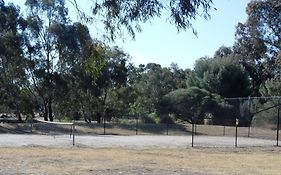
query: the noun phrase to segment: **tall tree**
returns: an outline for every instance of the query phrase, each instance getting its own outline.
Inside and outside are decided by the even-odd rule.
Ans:
[[[21,110],[20,106],[21,100],[21,91],[24,87],[27,82],[27,77],[25,73],[25,63],[22,50],[23,36],[22,34],[26,27],[24,19],[20,15],[20,11],[17,7],[12,4],[5,5],[4,1],[0,1],[0,56],[0,106],[4,107],[7,110],[4,112],[10,112],[15,113],[18,117],[19,121],[21,121]]]
[[[27,0],[25,4],[28,8],[28,14],[27,19],[29,32],[27,34],[29,39],[27,45],[27,54],[29,58],[30,62],[32,62],[30,69],[30,75],[32,76],[33,84],[38,94],[41,98],[44,114],[44,119],[47,120],[53,121],[53,112],[54,90],[54,75],[57,70],[56,64],[58,61],[58,50],[56,47],[56,43],[57,37],[52,31],[61,24],[67,24],[69,21],[67,17],[67,8],[66,8],[63,0],[47,0],[49,1],[41,0]]]
[[[238,64],[236,56],[233,54],[226,54],[226,57],[202,58],[197,60],[193,71],[189,76],[187,80],[188,87],[192,87],[195,86],[204,89],[208,90],[209,92],[218,94],[224,97],[241,97],[250,95],[251,91],[250,90],[250,80],[247,73],[242,66]],[[214,55],[217,56],[217,54]]]
[[[55,112],[60,116],[68,116],[73,119],[74,113],[80,113],[87,122],[91,117],[93,112],[96,111],[96,106],[98,106],[98,101],[96,95],[97,91],[96,84],[99,77],[105,65],[107,48],[91,37],[87,26],[81,24],[81,23],[66,24],[61,23],[52,28],[52,32],[57,38],[55,42],[55,47],[58,53],[57,70],[53,75],[55,100]]]
[[[162,97],[158,104],[158,113],[174,113],[178,117],[183,120],[190,122],[188,123],[203,122],[204,117],[205,113],[210,113],[216,118],[221,118],[223,113],[223,100],[220,96],[216,94],[212,94],[206,90],[195,87],[191,87],[186,89],[178,89],[169,93]],[[219,121],[222,122],[222,120]]]
[[[119,102],[121,102],[119,100],[115,101],[113,101],[114,97],[116,98],[120,98],[120,88],[126,86],[127,82],[128,70],[126,65],[129,58],[130,57],[117,47],[112,47],[114,48],[106,48],[104,59],[105,63],[102,69],[101,68],[101,73],[98,77],[95,85],[96,91],[96,96],[98,99],[98,105],[99,107],[98,112],[102,114],[103,116],[110,113],[117,112],[115,113],[120,113],[120,111],[119,110],[113,107]]]
[[[278,62],[280,62],[278,55],[280,55],[281,43],[281,2],[278,0],[267,0],[263,1],[260,0],[256,1],[251,1],[248,5],[246,10],[248,17],[247,21],[244,23],[239,23],[237,27],[236,36],[237,41],[235,45],[235,51],[241,54],[241,62],[249,73],[253,81],[253,86],[256,87],[255,91],[255,95],[260,95],[259,90],[259,86],[263,83],[268,79],[272,78],[277,75],[276,73],[280,72],[278,66]]]
[[[131,105],[133,109],[143,113],[149,113],[156,112],[156,106],[159,101],[162,97],[168,93],[181,87],[185,87],[185,84],[186,72],[178,68],[175,64],[170,67],[172,68],[165,68],[167,67],[162,68],[161,65],[154,63],[149,63],[146,65],[140,65],[137,71],[138,72],[134,79],[132,86],[136,93],[136,98]]]

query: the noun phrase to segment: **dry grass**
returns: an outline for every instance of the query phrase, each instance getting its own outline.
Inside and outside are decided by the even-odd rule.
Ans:
[[[135,149],[123,149],[119,148],[103,149],[75,148],[63,148],[65,149],[33,147],[34,148],[0,148],[0,174],[56,174],[60,175],[71,174],[123,174],[127,175],[132,174],[161,174],[163,175],[178,174],[251,174],[255,175],[262,174],[279,175],[281,171],[280,160],[281,162],[280,148],[264,149],[259,148],[249,149],[234,149],[230,150],[218,149],[148,149],[141,150]]]
[[[267,128],[251,127],[249,132],[248,128],[249,129],[248,127],[238,127],[238,136],[241,137],[248,137],[248,133],[250,137],[255,138],[272,139],[272,140],[276,139],[276,130],[269,129]],[[224,136],[222,135],[231,136],[235,136],[235,127],[231,126],[225,126],[227,127],[222,126],[208,125],[197,125],[196,131],[200,134],[214,136]]]

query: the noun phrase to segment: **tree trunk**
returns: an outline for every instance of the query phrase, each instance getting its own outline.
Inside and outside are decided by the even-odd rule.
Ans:
[[[17,112],[18,122],[21,123],[23,122],[20,112]]]
[[[52,101],[53,100],[49,99],[48,104],[48,110],[49,114],[48,112],[49,116],[49,120],[52,121],[53,121],[54,115],[53,117],[52,106]]]
[[[44,112],[43,110],[44,121],[48,121],[48,108],[46,103],[44,103]]]

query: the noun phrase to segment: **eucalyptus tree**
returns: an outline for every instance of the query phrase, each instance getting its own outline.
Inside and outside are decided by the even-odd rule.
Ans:
[[[281,74],[280,70],[281,56],[281,24],[280,26],[281,18],[281,2],[274,0],[269,0],[261,2],[251,2],[248,6],[247,10],[248,18],[246,23],[238,25],[237,33],[238,43],[238,49],[242,50],[244,64],[250,73],[258,95],[265,96],[280,96]],[[255,115],[253,122],[254,124],[263,126],[274,125],[277,123],[276,114],[274,110],[269,110]],[[256,106],[261,106],[261,108],[265,108],[280,104],[279,100],[271,100],[267,101],[258,101]],[[249,54],[245,54],[247,51]]]
[[[86,122],[91,122],[91,120],[95,118],[98,113],[104,116],[105,113],[117,109],[113,106],[120,101],[112,101],[118,89],[127,84],[127,71],[126,64],[128,57],[123,51],[116,47],[111,48],[91,38],[88,28],[80,23],[74,23],[73,25],[63,26],[59,27],[55,32],[58,37],[56,44],[58,48],[59,54],[58,68],[59,74],[54,76],[55,86],[54,92],[58,98],[55,102],[57,111],[60,116],[67,116],[72,118],[75,115],[79,115],[84,118]]]
[[[97,110],[98,103],[98,99],[96,95],[96,82],[101,73],[102,68],[105,66],[105,60],[107,50],[107,46],[105,46],[100,42],[91,37],[88,27],[80,23],[79,22],[66,24],[62,23],[57,23],[50,28],[50,33],[57,38],[54,42],[57,53],[56,72],[53,73],[53,93],[56,98],[53,105],[55,107],[54,112],[58,118],[64,117],[73,118],[74,114],[79,114],[84,117],[85,120],[88,121],[93,112]]]
[[[25,73],[25,69],[26,63],[23,54],[22,49],[23,45],[23,32],[26,27],[25,21],[20,14],[20,9],[12,4],[5,5],[4,1],[1,0],[0,3],[0,57],[0,106],[2,106],[1,112],[9,112],[15,113],[18,117],[19,121],[22,121],[21,116],[21,106],[20,108],[21,100],[21,92],[24,88],[27,83],[27,77]]]
[[[236,36],[237,41],[235,47],[236,52],[241,53],[241,62],[244,66],[253,80],[253,86],[256,87],[256,95],[260,95],[259,90],[259,86],[269,79],[279,76],[280,72],[279,63],[280,65],[281,35],[281,2],[278,0],[267,0],[263,1],[251,1],[248,5],[246,10],[248,17],[246,23],[239,23],[237,27]]]
[[[132,110],[141,113],[149,113],[156,112],[156,108],[157,104],[163,96],[172,91],[185,86],[185,84],[186,74],[183,70],[178,68],[176,64],[174,64],[169,68],[165,68],[167,67],[162,68],[161,65],[154,63],[149,63],[146,65],[140,65],[134,75],[134,80],[131,85],[131,86],[135,92],[134,95],[135,99],[130,105]]]
[[[107,47],[105,53],[104,58],[104,64],[98,77],[95,85],[96,91],[96,95],[98,99],[98,103],[99,107],[98,112],[103,115],[114,115],[116,116],[124,114],[125,109],[121,108],[126,104],[122,100],[126,101],[126,94],[122,93],[126,89],[128,77],[128,69],[127,65],[130,58],[128,54],[124,53],[120,48],[116,47]]]
[[[57,71],[57,66],[59,55],[58,48],[56,47],[57,37],[53,31],[57,27],[61,24],[67,25],[69,22],[67,15],[68,13],[63,0],[47,0],[49,1],[41,0],[27,0],[25,4],[28,10],[26,19],[28,24],[28,30],[26,33],[27,40],[26,47],[26,54],[29,61],[29,74],[32,78],[33,82],[32,83],[37,94],[40,98],[41,103],[42,103],[44,119],[52,121],[53,119],[53,112],[54,90],[54,75]]]
[[[184,70],[178,67],[178,64],[174,63],[171,63],[170,67],[168,68],[171,73],[172,73],[172,76],[174,83],[173,91],[175,89],[185,88],[187,87],[186,80],[191,71],[189,68],[188,70],[188,68]]]

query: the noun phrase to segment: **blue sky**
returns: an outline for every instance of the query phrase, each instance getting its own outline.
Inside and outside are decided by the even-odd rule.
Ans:
[[[135,42],[127,39],[126,43],[119,42],[119,44],[123,50],[129,53],[132,57],[132,61],[137,65],[143,63],[153,62],[161,64],[163,66],[168,66],[173,62],[177,63],[180,68],[193,68],[196,59],[205,56],[213,56],[214,52],[221,46],[232,46],[235,39],[235,27],[238,22],[245,22],[247,17],[245,11],[246,7],[250,0],[214,0],[214,5],[218,10],[211,10],[211,18],[208,22],[202,18],[197,20],[193,23],[198,33],[198,38],[193,34],[191,30],[183,31],[178,33],[176,28],[165,21],[165,19],[157,20],[151,24],[147,24],[143,25],[143,32],[137,34]]]
[[[238,22],[245,22],[247,17],[245,11],[246,7],[250,0],[214,0],[214,6],[217,10],[210,11],[211,19],[207,21],[202,18],[198,18],[193,24],[198,34],[197,38],[192,32],[192,30],[182,31],[179,34],[176,27],[168,23],[166,18],[158,19],[154,20],[150,23],[143,24],[142,27],[143,31],[141,33],[137,33],[135,41],[131,40],[130,36],[126,37],[126,41],[117,40],[116,43],[111,43],[117,45],[132,57],[131,61],[137,66],[140,64],[146,64],[151,62],[160,64],[164,67],[169,66],[172,62],[177,63],[179,67],[184,69],[189,68],[193,68],[196,59],[205,56],[213,56],[214,52],[221,46],[232,46],[235,39],[235,27]],[[88,12],[92,1],[88,0],[78,0],[80,6]],[[93,25],[89,26],[92,35],[97,36],[103,32],[97,32],[95,27]],[[15,2],[15,4],[23,4],[26,0],[9,0],[6,2]],[[76,19],[72,8],[69,8],[73,20]]]

